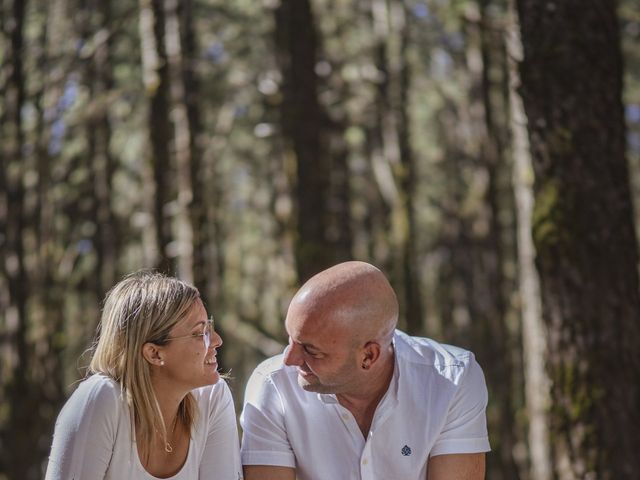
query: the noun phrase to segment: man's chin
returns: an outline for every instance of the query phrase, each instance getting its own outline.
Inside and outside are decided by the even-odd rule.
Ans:
[[[303,375],[299,373],[297,379],[299,386],[306,391],[318,393],[324,393],[324,386],[320,383],[318,378],[314,374]]]
[[[297,381],[300,387],[307,391],[314,391],[314,387],[318,384],[309,378],[304,377],[300,374],[298,374],[297,379]],[[317,377],[315,380],[317,381]]]
[[[299,374],[297,380],[300,387],[306,391],[315,393],[326,394],[330,394],[334,393],[334,389],[319,382],[318,378],[314,376],[310,378],[306,378],[300,375]]]

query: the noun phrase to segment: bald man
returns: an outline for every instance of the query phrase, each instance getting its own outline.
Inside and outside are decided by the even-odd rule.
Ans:
[[[485,478],[485,452],[489,450],[485,413],[487,392],[482,371],[470,352],[423,338],[411,337],[396,329],[398,310],[397,296],[381,271],[364,262],[346,262],[319,273],[302,286],[291,302],[285,323],[290,342],[284,353],[265,361],[256,369],[248,383],[241,423],[243,427],[242,458],[246,480],[374,480],[476,480]]]

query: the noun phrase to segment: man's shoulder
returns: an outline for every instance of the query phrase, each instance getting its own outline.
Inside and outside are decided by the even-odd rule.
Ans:
[[[419,368],[430,367],[434,372],[451,380],[460,376],[475,360],[473,353],[468,350],[458,347],[438,342],[430,338],[410,336],[403,332],[397,330],[394,337],[400,365],[403,369],[403,364],[408,367]]]
[[[263,379],[287,375],[291,369],[286,366],[283,361],[284,357],[284,353],[282,353],[266,359],[259,364],[254,370],[251,376],[252,378]]]
[[[297,372],[295,368],[287,366],[283,363],[284,353],[273,357],[268,358],[258,365],[253,371],[246,386],[244,398],[245,403],[260,403],[269,399],[277,399],[286,392],[295,394],[299,394],[305,390],[298,391]]]
[[[284,353],[266,359],[257,366],[252,373],[247,383],[245,397],[249,396],[253,396],[259,392],[264,392],[265,387],[268,388],[271,386],[275,388],[284,383],[288,384],[297,383],[296,379],[297,373],[295,368],[286,366],[283,362],[284,357]]]

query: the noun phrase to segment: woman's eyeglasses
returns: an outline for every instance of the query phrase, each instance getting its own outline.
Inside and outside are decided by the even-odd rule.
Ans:
[[[169,337],[164,340],[169,341],[178,339],[193,338],[202,337],[205,345],[205,348],[208,349],[211,343],[211,335],[214,330],[214,321],[213,317],[210,317],[204,327],[204,331],[201,333],[197,333],[186,335],[174,337]]]

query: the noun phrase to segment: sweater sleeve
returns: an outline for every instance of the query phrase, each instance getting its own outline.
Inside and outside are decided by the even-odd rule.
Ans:
[[[117,430],[118,418],[121,408],[118,387],[116,383],[102,376],[95,375],[82,383],[65,404],[57,419],[45,480],[103,480],[110,462]]]

